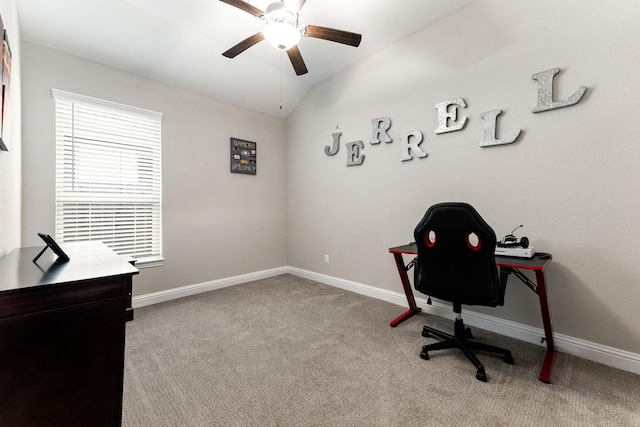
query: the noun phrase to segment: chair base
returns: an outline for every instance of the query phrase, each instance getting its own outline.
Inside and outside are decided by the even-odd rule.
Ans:
[[[420,356],[422,359],[429,360],[428,351],[455,348],[460,349],[469,360],[473,363],[477,370],[476,378],[486,383],[487,379],[484,367],[471,349],[476,349],[503,355],[504,362],[510,364],[515,364],[510,350],[482,343],[474,340],[470,329],[465,327],[462,318],[455,319],[455,325],[454,336],[424,325],[422,335],[427,338],[432,334],[444,340],[440,342],[423,346]]]

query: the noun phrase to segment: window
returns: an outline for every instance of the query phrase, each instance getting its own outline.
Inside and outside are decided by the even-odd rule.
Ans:
[[[161,211],[162,207],[161,182],[161,113],[154,112],[72,93],[52,89],[56,112],[56,214],[55,237],[62,242],[101,240],[118,254],[132,257],[142,264],[162,261]]]

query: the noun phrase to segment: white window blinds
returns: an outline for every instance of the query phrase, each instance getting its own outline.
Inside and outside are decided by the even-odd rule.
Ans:
[[[161,211],[162,207],[161,180],[161,122],[163,114],[53,89],[56,109],[56,238],[62,242],[93,240],[102,241],[118,254],[132,256],[140,263],[161,261],[162,257]]]

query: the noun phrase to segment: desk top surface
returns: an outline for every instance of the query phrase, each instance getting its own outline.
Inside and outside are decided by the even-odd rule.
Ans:
[[[527,270],[536,270],[543,271],[552,259],[552,255],[548,253],[536,253],[531,259],[524,258],[500,256],[496,255],[495,258],[497,266],[515,268]],[[418,255],[417,246],[415,242],[411,242],[411,243],[390,248],[388,252],[400,254],[407,254]]]
[[[76,282],[92,279],[139,274],[139,271],[122,257],[118,255],[101,242],[75,242],[59,244],[71,260],[67,262],[56,262],[57,256],[49,249],[38,259],[37,263],[33,263],[33,259],[45,246],[37,247],[17,248],[0,260],[0,292],[15,290],[38,286]]]

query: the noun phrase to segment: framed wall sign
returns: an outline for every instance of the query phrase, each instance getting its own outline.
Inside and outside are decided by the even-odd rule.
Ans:
[[[231,137],[230,140],[230,172],[245,174],[256,175],[257,167],[257,156],[256,158],[257,143],[243,140]]]

